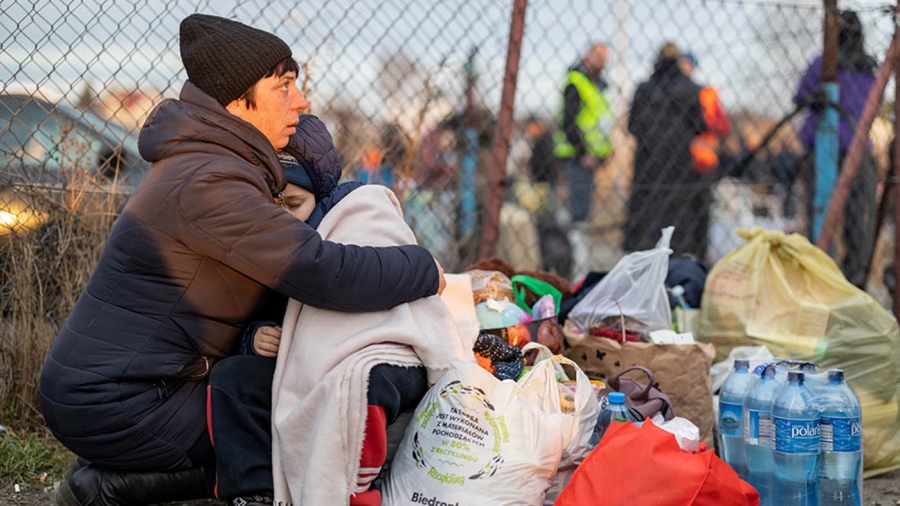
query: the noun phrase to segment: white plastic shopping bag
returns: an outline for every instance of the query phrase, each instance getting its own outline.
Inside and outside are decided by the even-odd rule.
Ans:
[[[476,364],[458,362],[432,387],[420,403],[399,447],[382,491],[384,505],[446,504],[464,506],[505,505],[541,505],[547,488],[559,465],[563,446],[563,417],[558,414],[545,413],[540,407],[524,396],[518,384],[510,380],[500,381]]]
[[[672,315],[665,287],[669,258],[672,252],[669,246],[675,227],[666,227],[662,232],[662,236],[654,249],[630,253],[622,258],[609,273],[574,306],[568,318],[582,333],[587,334],[604,318],[622,316],[634,319],[646,326],[649,333],[655,330],[672,328]]]
[[[560,467],[579,464],[591,450],[589,443],[591,435],[597,420],[600,408],[599,403],[589,379],[574,362],[561,355],[554,355],[538,363],[518,381],[525,397],[531,400],[545,412],[560,415],[563,420],[563,452],[561,458]],[[563,364],[570,366],[575,370],[575,382],[574,401],[569,413],[562,409],[561,395],[556,368]]]
[[[538,356],[534,366],[519,382],[524,394],[548,413],[559,414],[563,420],[563,451],[558,471],[551,481],[545,496],[544,505],[551,505],[567,485],[577,467],[581,463],[591,450],[589,443],[600,411],[599,403],[589,379],[574,362],[561,355]],[[574,370],[575,381],[571,399],[564,399],[560,387],[560,379],[567,380],[568,376],[561,364],[570,365]],[[568,386],[565,386],[566,396],[569,396]],[[530,343],[523,349],[527,350],[531,344],[538,343]]]

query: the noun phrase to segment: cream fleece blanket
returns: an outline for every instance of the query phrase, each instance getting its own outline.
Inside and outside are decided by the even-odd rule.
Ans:
[[[455,360],[474,360],[471,350],[477,335],[477,319],[473,329],[474,308],[467,275],[452,282],[456,296],[453,305],[462,315],[457,321],[440,297],[435,296],[400,305],[388,311],[351,314],[315,308],[291,300],[287,307],[273,385],[273,468],[275,501],[276,505],[338,505],[347,503],[356,486],[367,411],[367,387],[369,373],[374,366],[383,363],[405,366],[424,365],[427,369],[429,384],[433,384]],[[391,191],[381,186],[367,185],[354,190],[328,213],[318,229],[323,238],[334,242],[375,246],[415,244],[415,237],[403,220],[399,203]]]

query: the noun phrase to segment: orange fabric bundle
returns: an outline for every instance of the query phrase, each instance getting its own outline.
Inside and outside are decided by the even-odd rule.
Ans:
[[[678,506],[682,505],[705,506],[733,505],[738,506],[755,506],[760,504],[756,490],[746,482],[740,479],[734,470],[707,448],[695,453],[683,452],[672,434],[647,421],[640,428],[630,423],[614,422],[607,430],[598,446],[587,456],[555,503],[556,506],[606,505],[613,506]]]

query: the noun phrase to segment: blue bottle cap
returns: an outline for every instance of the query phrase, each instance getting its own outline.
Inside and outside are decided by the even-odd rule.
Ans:
[[[623,393],[617,392],[613,392],[608,395],[608,400],[610,404],[624,405],[626,397]]]
[[[749,369],[749,360],[745,359],[736,359],[734,362],[734,369],[737,370],[745,370]]]
[[[798,382],[803,383],[805,376],[804,372],[798,371],[789,371],[788,374],[788,381],[793,382],[797,381]]]
[[[844,381],[844,371],[840,369],[831,369],[827,371],[828,376],[828,380],[831,381],[840,382]]]
[[[769,364],[764,367],[761,372],[760,377],[769,379],[771,378],[775,378],[776,374],[776,366],[773,364]]]

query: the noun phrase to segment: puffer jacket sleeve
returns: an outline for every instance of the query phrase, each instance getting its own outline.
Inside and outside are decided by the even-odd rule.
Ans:
[[[178,195],[179,216],[178,231],[180,240],[193,250],[225,265],[276,291],[306,304],[326,309],[357,312],[381,310],[437,293],[438,274],[433,258],[427,250],[415,245],[378,248],[336,244],[322,240],[315,230],[282,210],[251,181],[237,176],[247,167],[234,167],[225,170],[201,173],[183,186]]]

